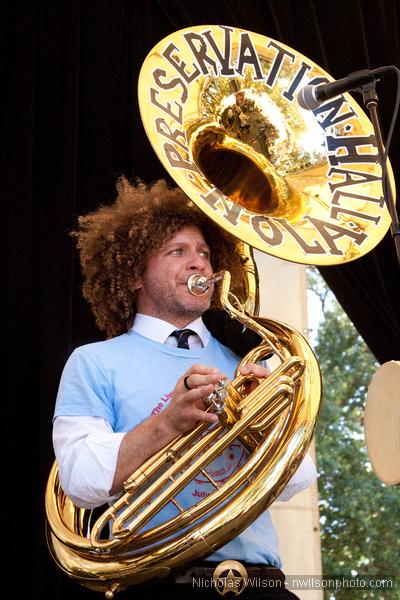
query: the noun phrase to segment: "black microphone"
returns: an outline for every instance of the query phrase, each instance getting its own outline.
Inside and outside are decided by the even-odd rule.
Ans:
[[[298,103],[302,108],[309,110],[313,110],[318,107],[324,102],[345,92],[359,88],[392,73],[395,68],[391,66],[377,68],[372,70],[365,69],[350,74],[346,77],[333,82],[325,83],[318,85],[307,85],[302,88],[297,95]]]

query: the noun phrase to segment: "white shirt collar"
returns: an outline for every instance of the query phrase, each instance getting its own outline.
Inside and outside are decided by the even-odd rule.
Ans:
[[[177,329],[176,326],[163,320],[139,313],[136,313],[132,329],[132,330],[152,340],[164,344],[173,331]],[[210,332],[206,327],[201,317],[199,317],[185,327],[193,330],[199,337],[204,347],[209,343],[210,337]]]

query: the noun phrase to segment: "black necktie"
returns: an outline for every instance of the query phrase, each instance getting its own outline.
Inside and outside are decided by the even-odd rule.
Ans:
[[[177,340],[177,346],[178,348],[189,349],[188,338],[192,335],[197,335],[195,334],[197,333],[190,329],[180,329],[182,330],[177,330],[173,331],[170,335],[175,337]]]

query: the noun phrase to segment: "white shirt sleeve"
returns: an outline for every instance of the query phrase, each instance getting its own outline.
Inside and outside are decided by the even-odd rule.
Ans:
[[[112,501],[114,497],[109,495],[115,472],[120,444],[126,433],[115,433],[108,422],[102,418],[89,416],[59,416],[54,419],[53,430],[53,443],[55,454],[59,469],[60,482],[64,491],[77,506],[90,509]]]
[[[285,488],[277,498],[276,501],[289,501],[292,497],[310,486],[317,478],[317,471],[311,456],[307,453],[305,457],[292,477]]]

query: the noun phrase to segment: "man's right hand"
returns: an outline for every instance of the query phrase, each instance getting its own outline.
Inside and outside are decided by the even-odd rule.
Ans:
[[[214,385],[227,378],[219,369],[199,364],[191,366],[179,379],[173,391],[171,400],[166,408],[160,413],[159,417],[163,419],[166,427],[177,435],[192,430],[199,422],[214,423],[218,422],[218,416],[212,412],[206,412],[206,406],[203,399],[214,391]]]
[[[193,365],[179,378],[173,391],[171,400],[163,411],[146,419],[133,429],[126,433],[120,445],[115,473],[110,495],[114,495],[120,491],[125,480],[153,454],[171,442],[180,434],[191,430],[200,422],[211,423],[217,423],[219,419],[217,415],[211,412],[206,412],[204,398],[214,391],[214,385],[227,377],[217,369],[201,365]],[[192,389],[185,387],[185,377],[187,386]]]

